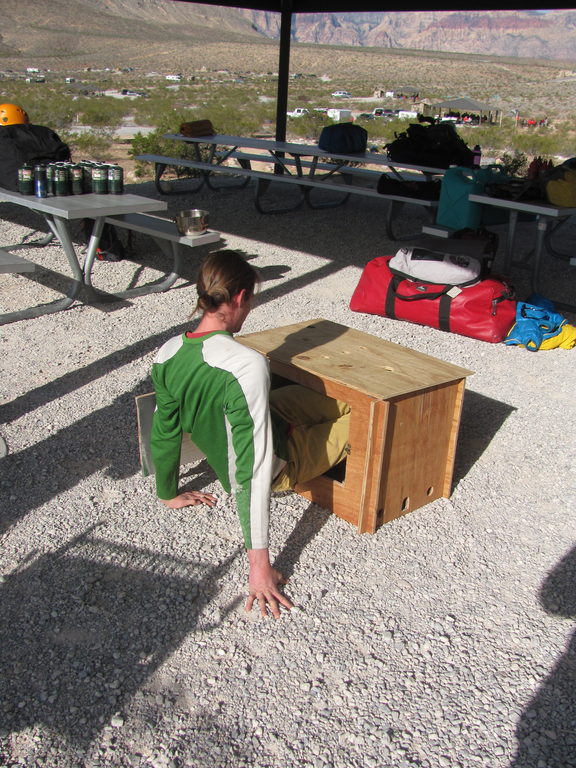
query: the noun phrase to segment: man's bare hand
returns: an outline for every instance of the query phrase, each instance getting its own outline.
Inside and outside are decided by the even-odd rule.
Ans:
[[[195,491],[189,491],[180,494],[174,498],[169,500],[161,500],[166,507],[173,509],[177,509],[189,506],[195,506],[201,504],[206,504],[210,507],[215,506],[216,498],[213,494]]]
[[[292,602],[278,588],[288,582],[281,574],[270,566],[268,549],[260,550],[247,550],[250,564],[249,585],[249,595],[246,602],[245,610],[250,611],[255,601],[258,601],[261,616],[267,617],[269,610],[274,618],[280,618],[280,604],[289,610],[293,608]]]

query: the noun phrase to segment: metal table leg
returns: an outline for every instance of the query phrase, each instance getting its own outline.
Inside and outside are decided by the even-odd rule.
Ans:
[[[279,207],[264,209],[261,204],[261,199],[265,194],[271,182],[271,180],[259,178],[257,180],[255,191],[255,206],[258,212],[263,214],[278,213],[286,213],[300,208],[305,198],[305,193],[303,187],[298,187],[300,193],[300,197],[296,203],[291,206]]]
[[[387,209],[385,221],[385,227],[386,235],[390,241],[396,241],[413,240],[421,235],[419,233],[412,233],[400,235],[396,233],[393,228],[393,224],[397,213],[402,207],[408,203],[398,200],[390,200]],[[433,221],[436,214],[436,208],[423,207],[426,213]],[[418,200],[415,198],[410,204],[418,205]]]
[[[83,274],[65,221],[56,217],[46,214],[45,218],[51,230],[50,239],[42,238],[48,242],[54,237],[58,238],[67,257],[72,273],[72,285],[70,291],[62,299],[22,310],[0,314],[0,325],[53,313],[66,309],[74,303],[83,285]]]
[[[201,189],[207,179],[204,173],[203,173],[195,186],[191,186],[184,189],[173,188],[174,183],[180,181],[179,179],[168,181],[161,178],[168,165],[167,164],[155,163],[155,178],[154,180],[155,186],[158,192],[163,195],[192,193]],[[185,177],[185,181],[189,181],[191,177]]]
[[[101,235],[105,220],[103,217],[95,220],[84,264],[83,273],[84,284],[93,302],[113,302],[144,295],[163,292],[169,289],[180,276],[182,263],[182,252],[180,244],[173,241],[167,242],[159,238],[152,238],[166,255],[172,258],[172,271],[159,281],[113,293],[104,292],[93,286],[92,279],[92,270],[98,245]]]

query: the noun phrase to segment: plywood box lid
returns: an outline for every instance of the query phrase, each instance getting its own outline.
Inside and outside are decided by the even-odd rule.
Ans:
[[[289,364],[317,375],[324,379],[343,384],[350,388],[379,399],[389,399],[460,380],[474,372],[422,353],[325,319],[316,319],[237,337],[238,341],[265,354],[272,361]]]

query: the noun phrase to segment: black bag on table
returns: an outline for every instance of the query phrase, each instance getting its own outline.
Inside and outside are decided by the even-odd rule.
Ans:
[[[395,140],[385,146],[389,158],[399,163],[404,162],[409,164],[440,168],[448,168],[453,165],[472,167],[474,156],[473,152],[459,135],[452,123],[441,123],[433,125],[426,125],[418,123],[409,125],[406,131],[396,135]]]
[[[70,149],[51,128],[43,126],[30,124],[0,125],[0,186],[13,191],[18,192],[18,170],[22,165],[27,164],[33,165],[37,163],[66,161],[70,160]]]
[[[326,126],[322,129],[318,143],[319,148],[329,152],[341,154],[366,152],[368,135],[366,130],[360,126],[352,123],[337,123],[337,124]]]
[[[410,180],[406,180],[394,178],[386,174],[382,174],[378,181],[377,190],[380,194],[387,195],[397,195],[415,199],[438,200],[440,196],[441,186],[441,181]]]

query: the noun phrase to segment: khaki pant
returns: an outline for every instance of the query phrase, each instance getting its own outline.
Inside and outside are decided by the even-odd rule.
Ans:
[[[270,391],[270,407],[292,426],[288,439],[288,460],[286,465],[272,482],[272,491],[283,491],[293,489],[297,484],[306,482],[321,475],[338,463],[346,456],[348,444],[350,407],[346,404],[299,385],[290,385]]]

